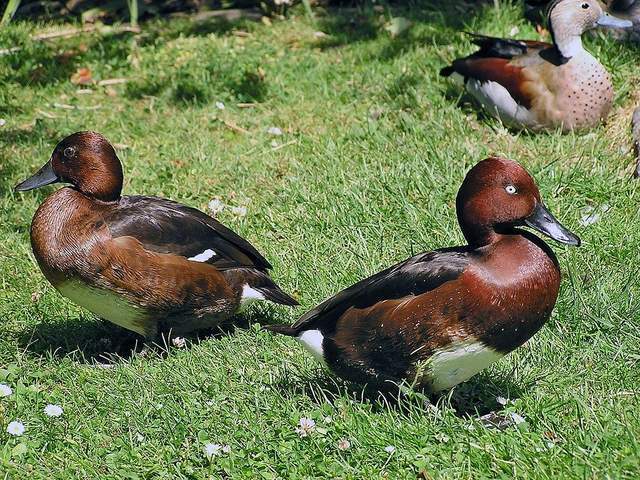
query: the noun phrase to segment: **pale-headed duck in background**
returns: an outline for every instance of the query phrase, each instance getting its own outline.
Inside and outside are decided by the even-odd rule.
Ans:
[[[549,22],[553,43],[524,40],[503,39],[474,35],[472,40],[481,49],[468,57],[455,60],[451,66],[441,69],[441,75],[461,77],[468,92],[490,114],[499,118],[510,127],[537,130],[552,130],[561,129],[565,131],[594,127],[607,118],[613,99],[613,88],[610,76],[604,66],[583,47],[581,37],[584,32],[597,26],[605,26],[627,28],[632,26],[631,21],[619,19],[604,11],[597,0],[560,0],[551,4],[549,12]]]

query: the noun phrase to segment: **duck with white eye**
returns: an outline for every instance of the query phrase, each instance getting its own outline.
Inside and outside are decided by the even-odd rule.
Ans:
[[[601,26],[606,27],[629,28],[634,25],[631,21],[618,18],[603,10],[597,0],[557,0],[550,5],[548,19],[552,43],[489,37],[472,33],[472,41],[481,48],[469,56],[454,60],[451,65],[441,70],[441,76],[461,77],[469,94],[490,114],[498,118],[510,127],[536,130],[553,130],[560,129],[564,131],[594,127],[607,117],[613,101],[613,88],[610,75],[602,64],[583,47],[581,36],[585,31]]]
[[[527,226],[562,243],[578,246],[581,241],[548,212],[532,177],[518,163],[505,159],[491,157],[480,162],[468,172],[456,197],[456,214],[467,244],[418,254],[360,281],[329,298],[302,316],[292,325],[268,325],[267,329],[293,338],[338,376],[351,381],[386,390],[405,382],[433,392],[449,389],[468,379],[526,342],[540,329],[549,317],[557,299],[560,283],[560,268],[553,251],[539,237],[521,227]]]

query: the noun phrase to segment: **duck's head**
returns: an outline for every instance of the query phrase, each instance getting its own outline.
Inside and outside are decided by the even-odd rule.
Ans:
[[[57,182],[68,183],[87,196],[104,201],[114,201],[120,198],[123,181],[123,173],[121,164],[113,147],[105,137],[95,132],[86,131],[74,133],[62,140],[55,148],[49,161],[36,173],[15,187],[15,191],[27,191]]]
[[[478,163],[468,172],[458,193],[456,201],[457,217],[464,235],[471,246],[477,247],[486,245],[498,240],[502,235],[517,233],[516,228],[520,226],[528,226],[562,243],[575,246],[580,246],[580,239],[563,226],[549,211],[544,204],[534,180],[522,166],[514,161],[495,157],[491,157]]]
[[[630,21],[618,18],[605,11],[598,0],[556,0],[549,5],[548,16],[548,24],[554,41],[564,58],[572,58],[581,47],[580,37],[586,31],[599,26],[621,28],[630,28],[634,24]]]

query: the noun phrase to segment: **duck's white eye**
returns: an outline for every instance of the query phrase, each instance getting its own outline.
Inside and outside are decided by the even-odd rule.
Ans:
[[[505,188],[505,191],[510,194],[512,195],[516,193],[517,190],[515,186],[511,185],[507,185]]]
[[[75,147],[66,147],[63,153],[65,157],[70,159],[76,156],[76,151]]]

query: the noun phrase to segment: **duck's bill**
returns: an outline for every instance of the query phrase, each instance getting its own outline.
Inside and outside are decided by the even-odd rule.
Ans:
[[[54,171],[50,160],[33,175],[27,179],[15,186],[15,191],[26,191],[34,189],[60,181]]]
[[[604,13],[596,22],[597,25],[605,27],[622,28],[629,28],[633,26],[633,22],[623,19],[614,16],[607,13]]]
[[[581,243],[581,239],[571,232],[560,223],[542,203],[538,203],[534,211],[529,217],[525,219],[525,224],[530,227],[546,235],[559,242],[578,247]]]

